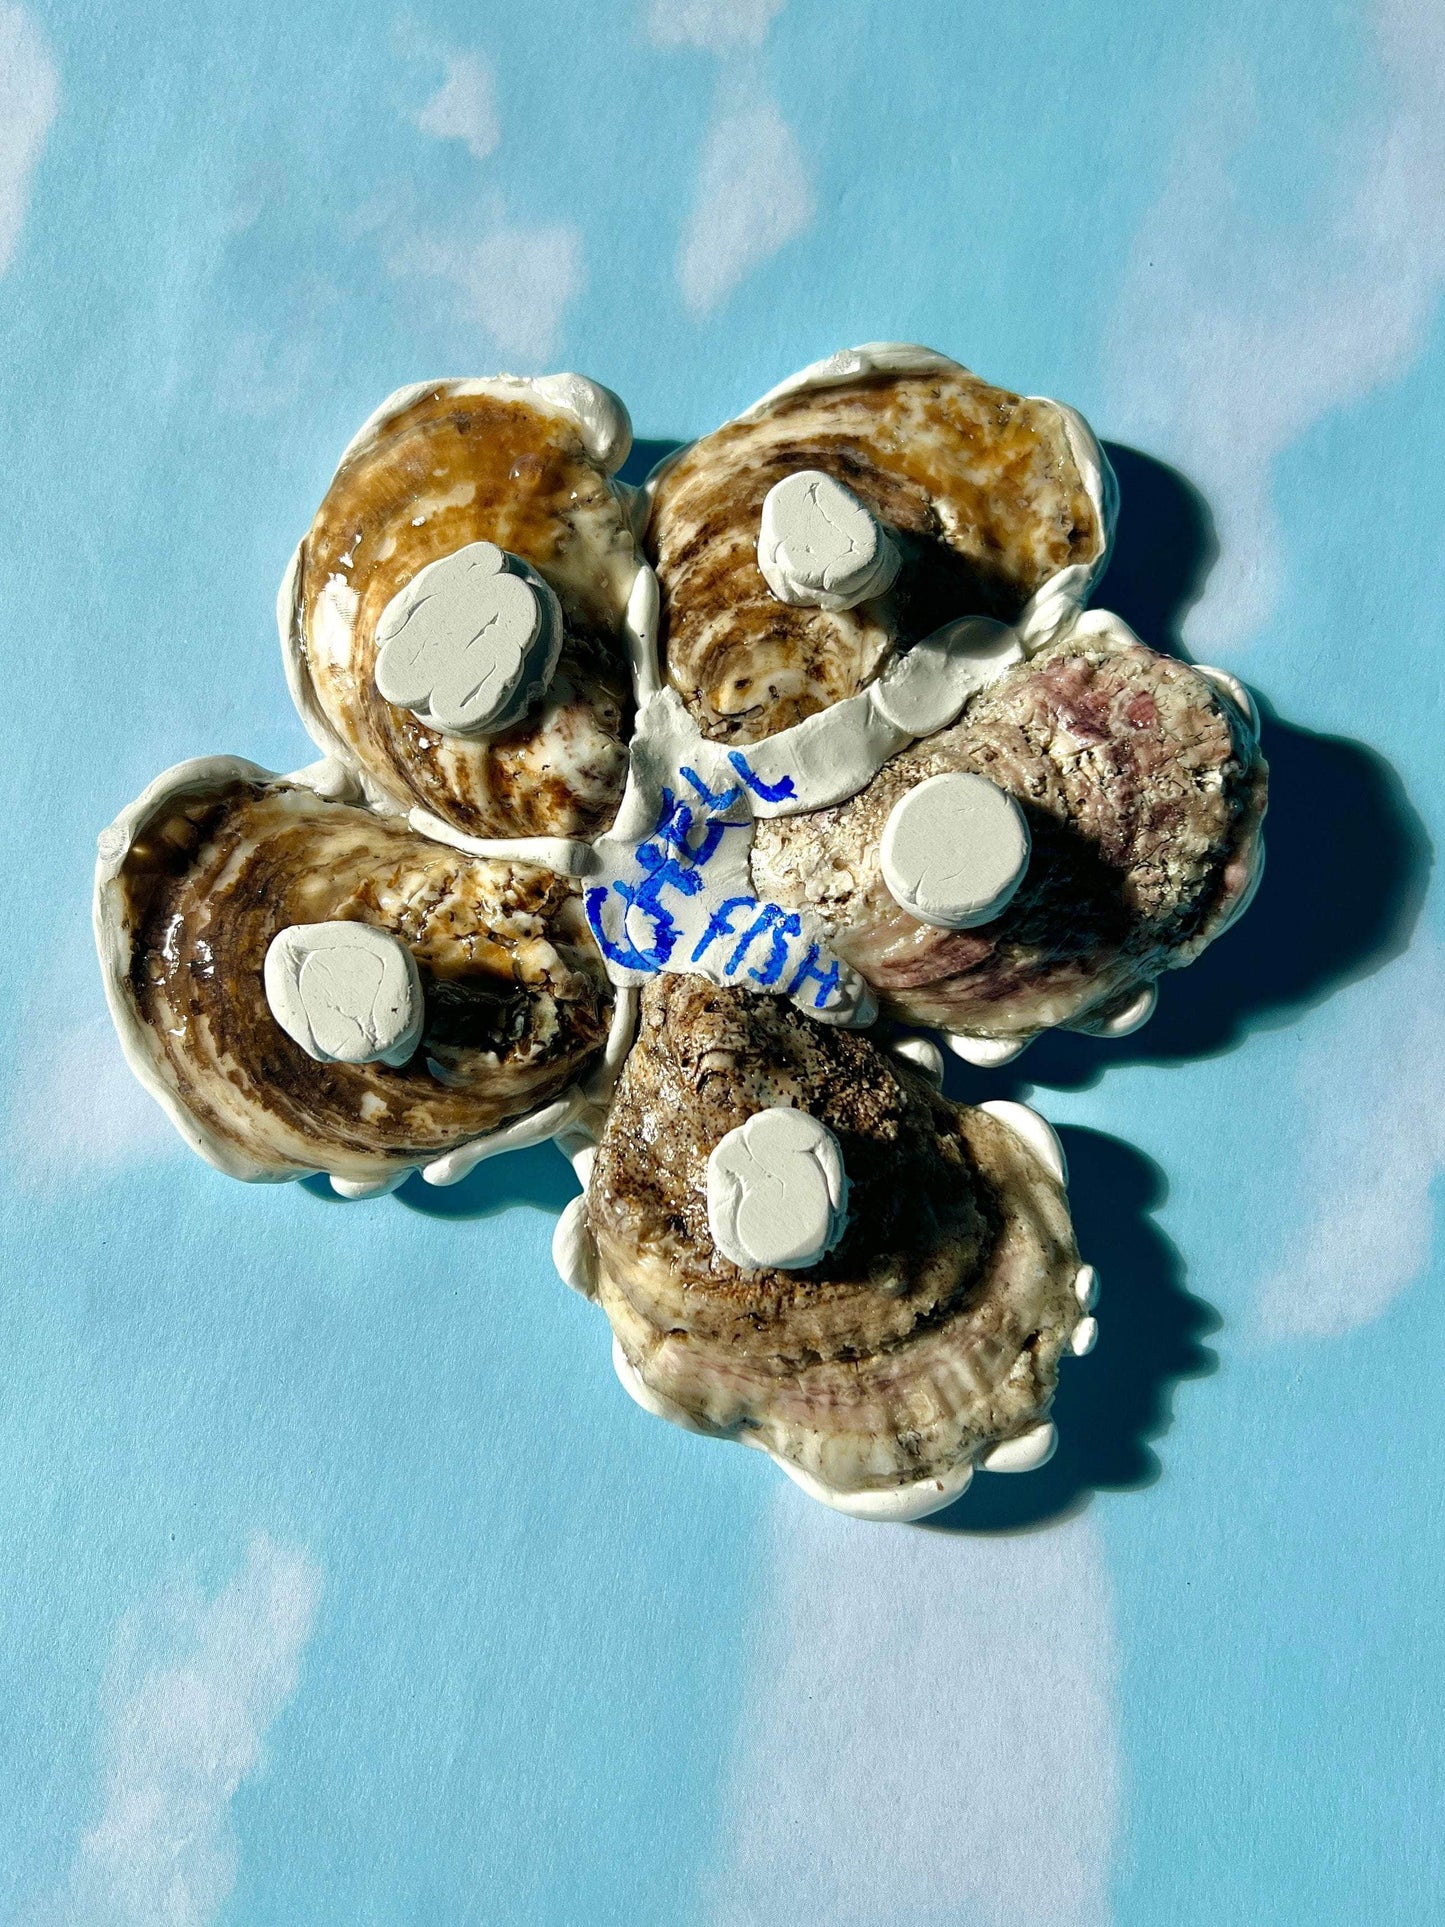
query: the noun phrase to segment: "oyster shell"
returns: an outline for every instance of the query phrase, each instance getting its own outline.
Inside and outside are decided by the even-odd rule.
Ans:
[[[1075,1283],[1080,1271],[1056,1152],[1034,1147],[1002,1117],[953,1105],[864,1036],[820,1024],[776,1000],[669,977],[644,988],[638,1040],[623,1070],[586,1189],[585,1217],[592,1249],[571,1268],[607,1312],[630,1388],[648,1407],[701,1431],[760,1444],[817,1497],[872,1516],[918,1516],[954,1497],[999,1442],[1036,1434],[1055,1389],[1057,1364],[1083,1314]],[[800,1108],[825,1125],[841,1148],[850,1186],[847,1230],[822,1260],[806,1269],[741,1270],[718,1251],[709,1229],[708,1160],[716,1145],[753,1115],[776,1105]]]
[[[647,675],[655,592],[629,530],[627,494],[610,477],[631,442],[626,413],[614,396],[578,376],[448,382],[403,389],[382,406],[351,443],[281,586],[277,615],[293,698],[314,741],[367,778],[373,798],[401,813],[419,809],[455,831],[478,837],[594,834],[612,821],[625,779],[635,668]],[[425,567],[481,541],[491,543],[534,570],[561,603],[561,651],[547,689],[516,723],[487,738],[450,733],[382,697],[376,683],[377,625],[394,596]]]
[[[989,1038],[1019,1040],[1068,1021],[1104,1026],[1139,1000],[1141,985],[1191,959],[1239,913],[1259,873],[1267,773],[1249,715],[1206,674],[1150,650],[1115,617],[1091,611],[1061,638],[975,696],[954,726],[899,753],[859,794],[835,808],[758,825],[750,862],[757,892],[818,917],[831,947],[874,986],[884,1009],[911,1022]],[[893,901],[884,878],[879,849],[890,813],[900,798],[926,779],[954,770],[981,773],[1015,798],[1025,811],[1033,841],[1029,866],[1013,900],[993,923],[955,932],[919,922]]]
[[[1055,402],[1018,396],[989,385],[943,356],[911,346],[885,344],[846,353],[795,376],[736,420],[681,451],[654,476],[645,545],[661,584],[666,673],[706,735],[750,744],[857,693],[876,677],[890,655],[962,616],[985,614],[1013,624],[1080,606],[1107,553],[1114,505],[1113,475],[1083,419]],[[861,501],[902,550],[902,564],[888,592],[850,608],[796,607],[777,599],[760,570],[757,548],[764,501],[775,484],[799,470],[822,470]]]
[[[130,1063],[194,1147],[225,1172],[247,1179],[286,1179],[323,1169],[350,1187],[382,1186],[420,1165],[442,1180],[460,1174],[457,1150],[521,1118],[561,1120],[566,1098],[605,1046],[613,997],[572,885],[544,871],[468,857],[350,803],[238,759],[211,757],[168,771],[100,838],[94,920],[110,1008]],[[420,1044],[404,1064],[318,1062],[276,1022],[269,1005],[262,971],[272,938],[288,926],[360,921],[403,939],[419,969],[426,1014]]]

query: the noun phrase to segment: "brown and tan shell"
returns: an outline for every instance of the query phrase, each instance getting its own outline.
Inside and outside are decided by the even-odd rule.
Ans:
[[[992,1114],[951,1105],[862,1034],[819,1024],[780,1000],[668,976],[644,988],[639,1037],[623,1071],[587,1188],[585,1213],[596,1250],[596,1291],[628,1366],[660,1409],[709,1434],[746,1437],[832,1494],[886,1493],[932,1480],[953,1490],[991,1443],[1023,1433],[1049,1408],[1060,1356],[1082,1314],[1073,1288],[1079,1264],[1062,1186],[1022,1139]],[[783,1103],[810,1112],[836,1133],[851,1182],[848,1230],[830,1255],[806,1271],[740,1270],[715,1249],[708,1229],[706,1160],[719,1139],[758,1110]]]
[[[660,579],[665,672],[706,736],[742,744],[756,741],[857,693],[877,676],[891,654],[963,615],[982,614],[1013,622],[1044,585],[1066,568],[1079,573],[1078,601],[1107,550],[1112,477],[1081,418],[1056,404],[995,388],[942,357],[906,351],[916,366],[890,372],[888,354],[851,356],[866,372],[817,386],[806,373],[737,420],[693,443],[655,477],[645,547]],[[904,559],[892,590],[841,613],[787,606],[772,595],[756,561],[763,497],[786,474],[820,468],[849,487],[897,538]]]
[[[633,707],[627,612],[640,563],[622,493],[588,445],[582,423],[521,382],[440,382],[394,396],[348,449],[282,587],[277,612],[293,697],[317,745],[363,772],[393,810],[424,809],[455,830],[478,837],[596,834],[610,825],[624,785]],[[449,735],[384,700],[375,685],[376,625],[389,601],[423,566],[481,539],[490,541],[534,567],[558,595],[565,627],[559,663],[548,692],[516,726],[490,739]]]
[[[758,894],[819,916],[831,945],[875,986],[883,1009],[908,1021],[1000,1039],[1017,1038],[1109,1008],[1164,971],[1189,962],[1235,915],[1257,874],[1268,775],[1249,721],[1204,674],[1146,648],[1116,617],[1086,615],[1073,631],[975,697],[955,726],[896,755],[861,793],[834,809],[759,824],[751,856]],[[883,829],[898,798],[930,776],[952,771],[980,772],[1018,799],[1031,825],[1032,855],[1023,883],[1002,916],[979,928],[955,932],[922,924],[903,911],[888,892],[878,856]]]
[[[573,1084],[605,1044],[612,995],[573,888],[542,870],[471,858],[417,836],[396,820],[332,799],[238,759],[212,758],[181,766],[163,777],[101,837],[95,903],[96,932],[113,1017],[132,1066],[197,1150],[232,1176],[279,1180],[321,1170],[355,1183],[371,1183],[424,1164],[540,1107]],[[261,975],[270,939],[287,924],[359,920],[401,936],[418,961],[426,1003],[426,1026],[416,1054],[405,1065],[317,1063],[275,1023]]]

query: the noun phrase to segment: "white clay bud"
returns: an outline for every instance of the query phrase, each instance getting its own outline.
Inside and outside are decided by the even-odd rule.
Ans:
[[[936,1089],[942,1088],[945,1074],[945,1062],[942,1050],[932,1038],[921,1036],[909,1036],[893,1040],[890,1047],[894,1055],[910,1065]]]
[[[513,725],[551,680],[561,646],[562,622],[554,594],[542,580],[489,541],[470,544],[422,569],[388,602],[377,625],[376,687],[385,700],[453,735],[488,735]]]
[[[710,1232],[719,1251],[742,1269],[802,1269],[817,1263],[838,1241],[846,1225],[848,1184],[838,1143],[825,1124],[805,1113],[784,1106],[760,1111],[721,1139],[708,1161],[708,1209]]]
[[[1036,1110],[1015,1101],[994,1099],[985,1101],[978,1107],[1003,1123],[1027,1146],[1061,1186],[1067,1186],[1067,1163],[1062,1144],[1056,1131]]]
[[[423,1031],[424,1005],[417,965],[408,947],[392,934],[357,922],[337,921],[285,927],[269,944],[262,975],[268,1004],[279,1026],[317,1062],[404,1064],[413,1055]]]
[[[994,1447],[980,1461],[983,1470],[998,1473],[1022,1473],[1037,1469],[1051,1459],[1057,1446],[1057,1432],[1053,1422],[1046,1420]]]
[[[924,923],[948,929],[966,929],[995,919],[1011,900],[1027,868],[1031,844],[1027,823],[1016,801],[981,775],[959,772],[930,777],[899,800],[890,814],[881,840],[881,865],[888,890],[901,907]]]
[[[773,594],[786,604],[841,611],[882,593],[891,585],[900,564],[896,543],[850,490],[820,470],[801,470],[784,478],[769,490],[763,504],[757,551],[759,566]]]

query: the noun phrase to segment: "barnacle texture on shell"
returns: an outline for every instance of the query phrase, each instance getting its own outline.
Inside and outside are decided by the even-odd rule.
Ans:
[[[363,1183],[429,1160],[541,1105],[575,1080],[605,1041],[611,995],[573,888],[544,871],[471,858],[412,834],[395,820],[320,797],[308,788],[231,759],[212,759],[161,778],[119,849],[103,850],[96,922],[113,1010],[133,1061],[200,1151],[235,1176],[285,1179],[319,1169]],[[283,928],[332,921],[360,921],[400,937],[416,959],[426,1003],[422,1041],[401,1066],[317,1062],[279,1026],[268,1004],[262,973],[270,942]]]
[[[1087,616],[1069,633],[974,698],[956,725],[894,756],[859,794],[835,808],[759,825],[751,855],[758,893],[820,917],[832,947],[876,987],[883,1007],[906,1020],[998,1038],[1021,1037],[1116,1005],[1164,970],[1186,963],[1224,926],[1251,886],[1258,866],[1267,772],[1248,720],[1201,673],[1146,648],[1117,619]],[[920,782],[949,770],[981,773],[1018,800],[1029,822],[1033,851],[1021,887],[998,919],[978,928],[952,932],[919,922],[894,902],[884,880],[878,851],[893,805]]]
[[[382,411],[348,450],[289,572],[278,609],[293,695],[319,746],[365,773],[390,808],[425,810],[455,830],[475,836],[590,835],[611,823],[625,780],[633,701],[624,621],[639,562],[620,491],[586,445],[580,422],[519,383],[446,382],[403,393],[399,405]],[[531,565],[556,594],[564,620],[560,658],[547,690],[520,720],[493,738],[453,735],[384,699],[376,685],[377,625],[390,600],[426,566],[483,540]]]
[[[652,1397],[701,1431],[746,1436],[823,1487],[840,1494],[883,1492],[933,1479],[946,1486],[990,1443],[1029,1429],[1051,1401],[1059,1358],[1081,1314],[1072,1284],[1079,1268],[1063,1189],[1020,1138],[995,1116],[951,1104],[864,1036],[821,1025],[780,1001],[673,976],[645,988],[638,1040],[622,1074],[588,1185],[586,1211],[597,1254],[596,1291],[627,1362]],[[714,1145],[757,1112],[779,1104],[803,1109],[836,1137],[850,1179],[848,1228],[830,1253],[807,1270],[741,1270],[715,1249],[708,1225],[707,1162]]]
[[[983,614],[1012,622],[1041,587],[1065,568],[1099,563],[1109,540],[1101,496],[1081,467],[1077,444],[1088,432],[1056,404],[999,390],[940,357],[918,372],[876,372],[782,394],[685,449],[656,479],[645,546],[661,581],[666,672],[706,735],[745,745],[856,694],[875,678],[892,652],[965,615]],[[888,592],[849,610],[789,606],[773,595],[758,565],[757,547],[764,497],[785,476],[811,468],[842,482],[891,533],[901,552],[901,567]]]

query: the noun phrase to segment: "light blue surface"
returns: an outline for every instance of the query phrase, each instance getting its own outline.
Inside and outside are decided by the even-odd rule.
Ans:
[[[1441,1269],[1431,1196],[1445,1152],[1445,965],[1428,861],[1443,827],[1439,455],[1445,433],[1445,19],[1432,0],[1238,6],[699,0],[144,8],[0,0],[0,643],[13,722],[1,761],[11,939],[0,958],[5,1159],[0,1305],[0,1919],[31,1923],[742,1923],[1429,1923],[1441,1918]],[[1277,786],[1270,876],[1255,910],[1124,1045],[1050,1039],[981,1092],[1027,1096],[1068,1128],[1082,1243],[1106,1278],[1099,1351],[1066,1374],[1059,1459],[1032,1480],[981,1482],[940,1533],[856,1527],[809,1513],[765,1461],[650,1421],[616,1387],[601,1317],[556,1281],[547,1241],[572,1180],[549,1148],[487,1166],[455,1192],[341,1206],[308,1187],[238,1187],[186,1156],[128,1082],[108,1034],[86,926],[94,833],[164,765],[216,749],[287,769],[309,754],[285,695],[271,615],[275,584],[350,432],[394,385],[428,375],[574,365],[621,390],[642,438],[692,436],[819,353],[880,336],[930,341],[1003,383],[1072,400],[1124,454],[1120,559],[1099,595],[1161,642],[1242,673],[1265,699]]]

